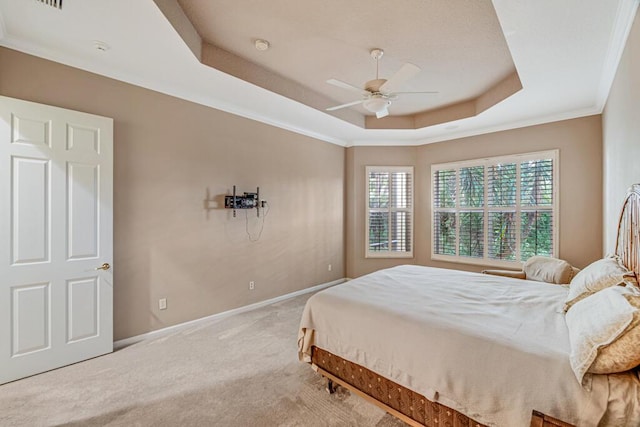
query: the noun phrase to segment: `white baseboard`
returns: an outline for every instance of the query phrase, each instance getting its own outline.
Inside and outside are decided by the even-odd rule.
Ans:
[[[266,300],[201,318],[185,322],[121,340],[115,341],[113,345],[114,351],[153,337],[157,337],[191,325],[213,320],[219,320],[237,314],[253,310],[278,302],[301,295],[318,291],[344,282],[348,280],[343,278],[304,289]]]

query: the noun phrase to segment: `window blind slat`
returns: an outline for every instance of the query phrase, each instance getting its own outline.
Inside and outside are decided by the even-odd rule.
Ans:
[[[434,212],[434,250],[436,254],[449,255],[456,255],[456,214],[449,212]]]
[[[476,166],[472,167],[465,167],[460,169],[460,181],[459,198],[461,207],[480,207],[484,206],[484,188],[485,184],[484,179],[484,166]]]
[[[369,208],[384,208],[388,206],[389,200],[389,172],[370,172],[368,177],[369,187]]]
[[[513,210],[512,212],[489,212],[489,244],[488,257],[492,259],[501,260],[515,260],[516,256],[516,214]]]
[[[403,172],[395,172],[391,174],[390,184],[391,188],[390,195],[391,193],[391,207],[395,208],[406,209],[411,207],[411,196],[412,192],[411,183],[411,174]]]
[[[552,256],[553,252],[553,218],[551,210],[527,210],[521,212],[521,260],[525,261],[532,256],[537,255]]]
[[[405,252],[411,250],[411,240],[408,238],[411,234],[411,215],[407,212],[393,212],[391,216],[391,251],[400,251]]]
[[[370,212],[369,217],[369,251],[385,251],[389,250],[389,212]]]
[[[484,212],[470,211],[460,211],[460,218],[459,245],[459,255],[469,257],[482,258],[484,255]]]
[[[520,178],[521,194],[521,204],[524,206],[552,206],[553,202],[553,164],[552,159],[545,159],[541,160],[534,160],[521,163],[521,174]]]
[[[511,207],[516,205],[516,174],[517,172],[515,163],[509,163],[507,164],[499,164],[488,166],[487,170],[488,200],[488,205],[494,207]]]
[[[456,170],[440,170],[435,172],[434,177],[433,193],[434,201],[434,206],[438,208],[451,208],[456,206],[456,179],[457,175]]]

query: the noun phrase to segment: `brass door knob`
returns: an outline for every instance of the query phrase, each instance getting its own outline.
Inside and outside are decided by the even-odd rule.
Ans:
[[[110,264],[108,263],[103,263],[101,266],[96,268],[96,270],[105,270],[105,271],[110,269]]]

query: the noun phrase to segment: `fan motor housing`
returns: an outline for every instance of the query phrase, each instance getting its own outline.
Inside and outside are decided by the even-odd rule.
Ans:
[[[379,92],[379,88],[388,80],[385,79],[376,79],[366,82],[365,86],[365,90],[366,90],[373,93]]]

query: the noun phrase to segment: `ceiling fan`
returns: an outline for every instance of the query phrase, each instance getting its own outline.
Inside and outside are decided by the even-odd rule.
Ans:
[[[433,91],[409,92],[399,92],[398,90],[404,83],[418,74],[421,70],[419,67],[411,63],[406,63],[389,79],[380,79],[378,75],[379,65],[379,61],[382,57],[384,53],[383,49],[375,48],[370,53],[372,58],[376,60],[376,78],[365,83],[363,90],[348,83],[335,79],[326,80],[329,84],[355,92],[361,95],[361,99],[359,100],[325,109],[328,111],[332,111],[356,105],[361,103],[364,108],[369,111],[376,114],[376,118],[382,118],[389,114],[388,108],[392,101],[396,100],[400,94],[434,94],[439,92]]]

